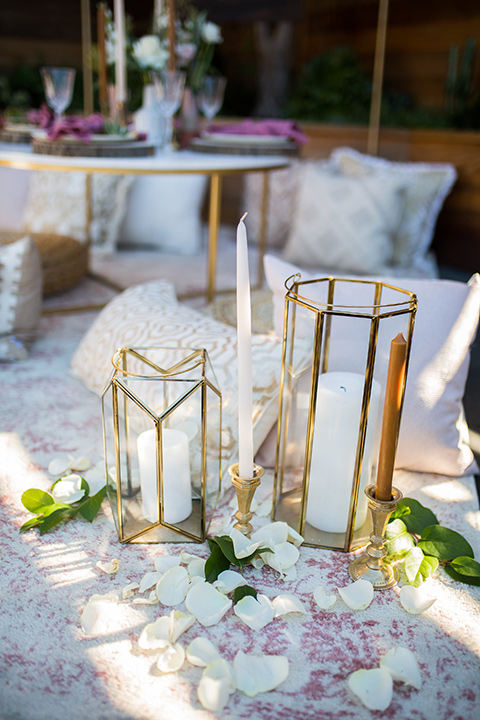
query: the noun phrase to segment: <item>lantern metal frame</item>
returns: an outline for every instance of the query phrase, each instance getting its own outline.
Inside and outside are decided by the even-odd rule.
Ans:
[[[282,520],[287,522],[303,536],[308,528],[304,545],[348,552],[367,544],[371,530],[371,521],[367,520],[358,533],[355,527],[355,522],[364,454],[368,415],[373,381],[380,323],[384,319],[402,315],[409,315],[406,334],[407,348],[405,381],[402,388],[400,416],[402,410],[418,299],[414,293],[380,281],[346,278],[328,277],[302,281],[299,273],[285,280],[284,325],[280,393],[272,510],[272,520]],[[312,529],[306,520],[307,502],[310,483],[310,468],[313,444],[318,383],[320,375],[328,371],[331,338],[332,318],[337,317],[362,318],[370,322],[368,349],[365,371],[365,376],[347,526],[344,534]],[[311,378],[302,480],[299,487],[288,487],[286,463],[287,439],[291,419],[292,395],[296,372],[293,359],[295,346],[296,314],[298,307],[312,314],[314,326],[313,351],[311,357]],[[339,305],[335,303],[335,292],[340,283],[347,283],[372,286],[373,302],[367,305]],[[309,286],[328,283],[326,302],[321,302],[307,298]],[[399,302],[382,302],[382,294],[387,290],[401,295]]]

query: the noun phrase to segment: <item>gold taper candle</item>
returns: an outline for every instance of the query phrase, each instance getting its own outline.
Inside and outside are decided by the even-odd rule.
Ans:
[[[389,361],[382,426],[376,485],[376,499],[382,501],[390,501],[392,493],[392,483],[396,450],[400,419],[402,393],[405,379],[407,343],[402,333],[399,333],[391,343],[390,357]]]
[[[105,117],[108,113],[107,94],[107,83],[106,60],[105,35],[105,10],[103,6],[99,4],[97,11],[97,36],[98,58],[98,70],[99,92],[99,100],[101,112]]]

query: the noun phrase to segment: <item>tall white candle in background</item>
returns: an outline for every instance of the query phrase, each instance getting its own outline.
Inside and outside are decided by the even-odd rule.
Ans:
[[[125,19],[124,0],[114,0],[114,14],[115,36],[115,71],[116,103],[125,103],[127,99],[126,66],[126,48],[125,25]]]
[[[238,375],[238,411],[239,423],[238,428],[239,444],[239,476],[245,478],[253,478],[253,410],[252,387],[252,356],[251,333],[251,305],[248,250],[246,227],[243,221],[246,215],[244,215],[237,226],[237,264],[236,275],[237,331]]]
[[[173,429],[162,429],[164,521],[173,524],[179,523],[189,517],[192,511],[192,496],[189,459],[189,443],[187,434],[181,430]],[[159,521],[156,472],[157,465],[156,454],[156,429],[150,429],[140,434],[137,439],[137,444],[142,503],[142,511],[145,518],[151,522]]]
[[[361,406],[365,379],[363,375],[347,372],[326,372],[319,377],[310,473],[309,489],[306,514],[306,521],[314,527],[327,532],[344,533],[347,528],[360,423]],[[379,412],[380,386],[377,381],[373,381],[359,491],[355,527],[361,527],[366,520],[367,508],[367,500],[363,491],[370,480]]]

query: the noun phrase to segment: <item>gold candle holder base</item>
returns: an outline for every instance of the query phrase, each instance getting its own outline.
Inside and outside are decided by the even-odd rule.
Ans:
[[[238,511],[234,514],[238,522],[233,526],[244,534],[249,535],[253,529],[250,521],[253,515],[250,509],[255,492],[260,483],[265,470],[260,465],[254,465],[254,474],[253,478],[243,478],[239,476],[239,465],[238,463],[231,466],[228,471],[231,476],[233,485],[236,491],[238,506]]]
[[[370,536],[370,542],[366,549],[366,553],[352,561],[347,569],[352,580],[365,579],[370,581],[376,591],[390,588],[398,583],[398,570],[383,560],[387,553],[385,546],[385,532],[388,521],[398,502],[403,496],[399,490],[392,487],[392,498],[388,501],[377,500],[375,496],[375,485],[371,484],[364,489],[368,499],[368,504],[372,515],[373,525],[373,530]]]

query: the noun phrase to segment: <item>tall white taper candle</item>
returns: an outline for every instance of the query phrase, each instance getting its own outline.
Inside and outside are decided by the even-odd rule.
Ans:
[[[236,276],[237,326],[238,380],[238,394],[239,476],[245,478],[253,478],[253,409],[252,386],[252,353],[251,330],[251,303],[247,235],[244,222],[245,214],[240,221],[237,227],[237,272]]]
[[[116,98],[116,103],[125,103],[127,98],[126,67],[126,48],[125,25],[125,17],[124,0],[114,0],[115,47],[115,76]]]

